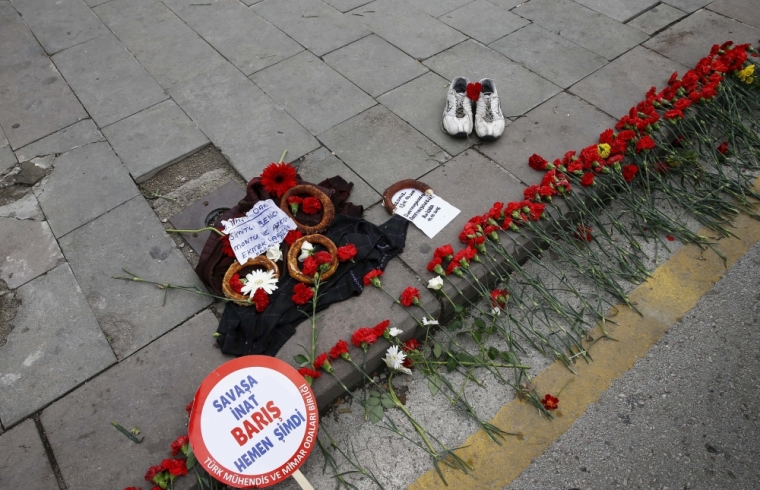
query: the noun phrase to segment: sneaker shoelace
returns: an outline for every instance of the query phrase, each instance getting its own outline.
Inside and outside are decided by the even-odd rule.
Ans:
[[[455,114],[457,118],[464,118],[465,116],[464,105],[464,98],[465,98],[464,94],[458,94],[457,92],[456,97],[456,110]]]
[[[492,108],[492,104],[491,95],[484,96],[485,111],[484,120],[489,123],[493,122],[494,116]]]

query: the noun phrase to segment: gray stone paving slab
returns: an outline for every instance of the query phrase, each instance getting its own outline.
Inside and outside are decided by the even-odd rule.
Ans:
[[[211,301],[207,297],[180,291],[169,291],[165,299],[164,292],[150,285],[112,279],[111,275],[124,275],[122,267],[144,278],[182,285],[193,285],[203,288],[202,284],[184,257],[164,231],[160,222],[141,195],[60,239],[60,245],[101,327],[106,334],[117,357],[122,359],[170,330],[208,305]]]
[[[302,46],[253,11],[236,0],[215,0],[203,6],[192,0],[170,0],[165,2],[184,21],[227,59],[247,75],[277,63],[303,50]]]
[[[209,141],[206,137],[173,100],[167,100],[107,127],[102,130],[109,142],[131,174],[136,183],[140,183],[146,181],[164,168],[207,145]]]
[[[523,3],[525,3],[524,0],[488,0],[492,3],[502,8],[509,10]]]
[[[524,113],[561,91],[561,88],[510,60],[494,50],[473,41],[469,40],[439,54],[425,61],[425,65],[448,80],[464,74],[474,81],[487,77],[493,79],[500,96],[502,111],[505,116],[516,116]]]
[[[400,337],[403,341],[416,335],[418,325],[400,305],[394,305],[388,295],[372,286],[366,286],[360,295],[331,306],[320,315],[316,326],[325,326],[318,338],[318,352],[327,351],[340,339],[350,342],[351,333],[359,327],[371,327],[386,319],[391,321],[390,326],[404,330]],[[408,286],[416,287],[420,292],[420,300],[432,315],[437,318],[440,311],[439,303],[426,288],[427,281],[422,281],[397,259],[392,259],[380,278],[383,286],[390,294],[397,297]],[[295,366],[294,355],[303,353],[302,346],[310,346],[311,324],[306,320],[296,328],[296,332],[277,353],[277,357]],[[324,375],[312,385],[320,407],[323,407],[345,392],[332,376]],[[390,344],[381,338],[376,345],[371,346],[367,354],[367,368],[370,373],[381,364],[386,351]],[[360,381],[359,373],[347,362],[335,361],[333,365],[336,373],[348,387],[352,386]],[[361,362],[363,354],[360,349],[350,346],[350,353],[353,359]],[[419,318],[425,315],[420,309],[414,308],[412,313]],[[391,218],[386,214],[381,222]]]
[[[5,218],[14,218],[18,220],[33,220],[40,221],[44,220],[44,216],[40,208],[36,198],[32,192],[29,192],[19,200],[0,207],[0,217]],[[48,227],[46,233],[50,233],[51,238],[53,236]]]
[[[529,21],[493,4],[486,0],[476,0],[458,9],[438,17],[440,20],[476,40],[486,44],[491,43],[514,31],[530,23]]]
[[[74,277],[68,264],[64,264],[20,288],[17,293],[22,302],[13,321],[14,327],[0,351],[0,390],[3,395],[0,399],[0,416],[5,424],[14,424],[23,418],[45,406],[114,363],[116,359],[107,342]]]
[[[24,147],[14,152],[19,162],[29,161],[35,158],[47,155],[58,155],[88,144],[101,141],[105,141],[105,139],[91,119],[88,119],[78,122],[53,134]]]
[[[746,43],[756,43],[760,36],[760,30],[706,10],[701,10],[680,21],[651,39],[643,45],[665,56],[691,68],[695,66],[700,59],[708,54],[713,44],[721,44],[730,39],[737,44]]]
[[[65,481],[69,489],[142,487],[149,488],[143,478],[146,469],[171,456],[170,443],[179,436],[187,433],[185,405],[191,401],[200,383],[208,373],[229,359],[213,346],[214,341],[211,335],[215,330],[218,322],[212,313],[206,310],[44,410],[41,419]],[[127,428],[138,427],[144,439],[141,444],[134,444],[111,425],[112,420]],[[180,479],[177,483],[184,480],[195,481],[192,475]]]
[[[607,63],[606,59],[536,24],[531,24],[489,45],[493,49],[557,85],[566,88],[578,81]]]
[[[57,266],[65,260],[47,222],[20,219],[8,217],[9,218],[0,218],[0,228],[4,231],[0,236],[0,278],[6,282],[9,288],[14,289],[32,280]]]
[[[418,78],[407,83],[400,87],[389,92],[378,98],[379,101],[451,155],[457,155],[477,142],[478,138],[474,132],[467,138],[455,138],[444,132],[441,125],[442,115],[446,101],[446,95],[450,82],[433,73],[429,72]]]
[[[112,0],[93,9],[160,85],[166,88],[227,63],[225,59],[162,3],[151,0]]]
[[[355,10],[351,13],[360,13],[362,17],[356,17],[376,34],[416,59],[425,59],[465,40],[466,36],[412,6],[404,0],[378,0]]]
[[[529,19],[569,40],[578,44],[610,60],[629,50],[647,39],[646,35],[637,29],[618,22],[569,0],[533,0],[515,8],[514,13]]]
[[[368,30],[356,21],[357,17],[349,15],[344,15],[319,0],[266,0],[251,7],[256,12],[318,56],[325,54],[370,34]]]
[[[314,134],[319,134],[376,104],[374,100],[309,51],[304,51],[278,64],[261,71],[251,76],[251,80],[255,83],[279,104],[302,125]]]
[[[679,9],[683,11],[691,13],[709,4],[713,0],[664,0],[663,3],[670,5]]]
[[[340,12],[345,12],[369,3],[373,0],[322,0],[327,4],[340,11]]]
[[[1,126],[0,128],[0,147],[3,147],[8,145],[9,144],[7,139],[5,136],[4,131],[3,133]]]
[[[350,194],[349,201],[355,204],[364,206],[366,208],[381,201],[381,195],[377,192],[351,169],[323,146],[317,150],[304,156],[302,160],[296,163],[299,173],[303,179],[309,182],[318,183],[325,179],[340,175],[345,180],[354,184]]]
[[[627,114],[630,108],[645,98],[645,94],[651,86],[664,87],[671,74],[676,71],[682,74],[688,69],[684,66],[647,49],[639,46],[602,68],[598,71],[570,88],[571,92],[583,98],[600,109],[617,118]]]
[[[636,16],[658,4],[660,0],[574,0],[575,2],[587,7],[608,17],[624,23]]]
[[[35,191],[40,204],[56,237],[60,237],[103,214],[140,193],[126,170],[107,142],[100,142],[81,147],[62,155],[55,160],[55,169]]]
[[[113,35],[108,34],[58,53],[52,57],[54,62],[89,113],[99,127],[104,127],[168,98],[162,88],[140,64]]]
[[[476,151],[469,149],[418,180],[430,185],[436,194],[460,210],[460,214],[437,235],[432,240],[413,225],[409,225],[404,251],[399,256],[412,270],[422,278],[424,286],[433,276],[426,268],[433,255],[434,248],[449,243],[457,250],[465,246],[458,241],[458,236],[464,225],[472,216],[480,215],[488,211],[496,200],[505,202],[523,199],[523,184],[496,164]],[[365,214],[370,222],[380,223],[388,219],[388,212],[381,206],[375,206]],[[460,287],[467,283],[463,280],[459,280]]]
[[[16,156],[8,144],[7,146],[0,147],[0,173],[4,172],[14,166],[17,162]]]
[[[287,160],[294,160],[319,147],[318,141],[251,81],[230,64],[219,69],[200,75],[171,89],[170,93],[174,99],[229,160],[233,167],[248,181],[259,174],[269,162],[277,161],[284,150],[288,149]]]
[[[5,136],[14,150],[37,140],[88,116],[81,105],[10,2],[2,1],[0,5],[0,51],[3,55],[0,59],[0,125]]]
[[[59,51],[95,38],[109,31],[106,28],[83,0],[14,0],[13,4],[48,54],[53,54]]]
[[[59,487],[57,482],[34,421],[30,419],[17,426],[0,437],[0,453],[4,454],[0,461],[0,484],[3,488],[12,489],[54,489]]]
[[[686,13],[676,8],[663,3],[640,15],[627,23],[627,25],[634,27],[650,35],[652,35],[687,15]]]
[[[727,17],[738,20],[744,24],[748,24],[756,28],[760,28],[760,11],[756,2],[752,0],[717,0],[706,6],[710,10],[719,13]]]
[[[446,93],[450,82],[431,72],[387,93],[376,100],[388,108],[451,155],[456,155],[478,142],[478,137],[474,132],[467,138],[455,138],[442,130],[441,125],[441,120],[446,102]]]
[[[370,35],[324,56],[324,61],[345,77],[370,95],[376,97],[413,79],[428,71],[426,67],[400,50],[376,35]]]
[[[411,127],[397,116],[383,106],[376,106],[335,127],[320,135],[320,140],[356,173],[361,176],[380,194],[388,187],[399,180],[418,178],[432,170],[448,158],[445,152]]]
[[[528,159],[535,152],[550,161],[563,156],[565,152],[572,150],[579,151],[585,147],[598,142],[599,134],[608,128],[613,127],[616,121],[608,115],[581,99],[567,93],[560,93],[534,109],[508,126],[501,138],[495,141],[481,144],[478,149],[526,184],[531,185],[538,183],[543,175],[528,166]]]
[[[457,9],[466,4],[472,2],[472,0],[408,0],[408,2],[411,6],[432,16],[437,18],[456,9]]]

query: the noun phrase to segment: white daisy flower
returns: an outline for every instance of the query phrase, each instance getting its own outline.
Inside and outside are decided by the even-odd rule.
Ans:
[[[395,327],[393,327],[388,330],[388,332],[389,336],[394,337],[396,337],[402,333],[404,332],[402,330]]]
[[[260,288],[264,290],[268,295],[278,288],[276,284],[278,279],[274,275],[274,271],[270,270],[256,270],[246,275],[246,282],[241,291],[242,294],[248,294],[252,298],[257,290]]]
[[[398,346],[394,345],[388,348],[384,361],[388,367],[397,370],[401,370],[403,362],[406,358],[406,355],[400,351]]]
[[[304,241],[301,247],[301,253],[298,259],[299,262],[303,262],[307,258],[312,255],[313,249],[314,251],[314,246],[309,242],[308,241]]]
[[[398,371],[408,375],[412,375],[412,371],[410,369],[403,366],[401,366],[398,370]]]
[[[439,290],[441,289],[443,285],[443,281],[442,277],[438,276],[436,276],[436,277],[430,280],[429,281],[427,287],[428,288],[432,290]]]
[[[436,320],[431,318],[429,321],[426,317],[423,317],[422,320],[423,325],[427,326],[430,325],[439,325],[439,322]]]
[[[279,246],[273,246],[266,251],[266,257],[271,260],[275,262],[279,261],[282,259],[283,255],[281,250]]]

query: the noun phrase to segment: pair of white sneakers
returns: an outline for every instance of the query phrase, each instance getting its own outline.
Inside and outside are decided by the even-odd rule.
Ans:
[[[444,131],[453,136],[460,137],[467,137],[474,129],[478,137],[483,140],[492,140],[498,138],[503,133],[505,126],[505,121],[501,108],[499,98],[494,81],[489,78],[485,78],[476,83],[472,83],[465,77],[456,77],[452,81],[448,90],[446,105],[443,114],[442,124]],[[473,105],[475,105],[475,113],[473,117]]]

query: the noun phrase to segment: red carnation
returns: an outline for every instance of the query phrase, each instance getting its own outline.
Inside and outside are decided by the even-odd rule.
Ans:
[[[313,365],[315,369],[321,369],[326,362],[328,362],[328,354],[323,352],[316,358]]]
[[[401,304],[405,307],[409,307],[413,304],[418,304],[420,299],[420,291],[416,288],[410,286],[405,289],[401,294],[400,299]]]
[[[614,139],[614,134],[613,129],[609,128],[600,134],[599,141],[600,145],[601,143],[612,144],[612,143]]]
[[[186,434],[178,437],[174,442],[172,442],[170,446],[172,451],[172,455],[177,455],[182,449],[182,447],[189,443],[189,438]]]
[[[419,341],[414,338],[412,338],[403,343],[402,350],[408,352],[413,350],[417,350],[421,345]]]
[[[549,394],[546,394],[544,398],[541,401],[541,402],[546,410],[554,410],[558,408],[558,405],[559,399]]]
[[[438,267],[442,266],[442,259],[439,257],[434,257],[428,264],[426,269],[430,272],[435,272],[436,267]]]
[[[309,277],[316,275],[318,265],[316,260],[313,256],[309,256],[304,260],[303,265],[303,274]]]
[[[386,319],[378,324],[372,329],[378,338],[383,337],[390,323],[390,320]]]
[[[593,185],[594,183],[594,174],[590,172],[586,172],[583,176],[580,181],[582,185],[587,187]]]
[[[643,136],[637,143],[635,150],[637,154],[644,150],[649,150],[655,148],[656,144],[654,140],[648,135]]]
[[[540,171],[546,170],[549,162],[537,154],[534,154],[529,157],[529,166],[535,170]]]
[[[453,247],[450,244],[446,244],[437,248],[434,253],[434,258],[448,258],[454,255]]]
[[[243,283],[241,282],[239,274],[233,274],[232,278],[230,280],[230,288],[235,292],[242,295],[242,291]]]
[[[490,294],[491,299],[491,303],[493,307],[498,307],[503,309],[506,307],[506,303],[511,293],[503,289],[493,289]]]
[[[304,367],[298,369],[299,374],[301,374],[304,378],[308,377],[312,379],[313,380],[318,379],[321,375],[321,373],[312,369]]]
[[[187,413],[188,417],[190,415],[194,404],[194,400],[192,400],[186,405],[185,409]]]
[[[288,204],[300,204],[302,203],[304,199],[298,196],[289,196],[287,200]]]
[[[148,469],[144,477],[146,481],[152,482],[154,477],[163,471],[163,468],[159,465],[154,465]]]
[[[235,256],[233,249],[231,247],[229,239],[229,235],[224,235],[219,238],[219,239],[222,245],[222,252],[225,256],[232,257],[234,258]]]
[[[252,299],[258,312],[263,312],[267,307],[269,303],[269,297],[264,289],[260,288],[256,290]]]
[[[576,227],[576,232],[574,235],[575,238],[582,241],[591,242],[593,239],[592,230],[590,227],[580,224]]]
[[[344,246],[339,247],[337,251],[338,257],[341,262],[351,260],[357,255],[357,247],[353,244],[350,243]]]
[[[477,101],[482,90],[482,86],[480,82],[474,83],[468,83],[466,90],[467,97],[473,101]]]
[[[631,182],[635,176],[638,171],[638,167],[635,165],[627,165],[622,168],[622,173],[623,177],[626,182]]]
[[[527,187],[524,191],[524,198],[527,200],[535,200],[540,199],[540,191],[539,193],[540,186],[538,185],[534,185]]]
[[[364,285],[366,286],[370,284],[374,285],[376,288],[381,286],[380,279],[376,279],[383,274],[383,271],[379,269],[370,270],[364,277],[363,280]]]
[[[302,237],[303,237],[303,235],[300,231],[296,230],[290,230],[286,235],[284,239],[284,240],[288,246],[292,246],[294,242]]]
[[[692,101],[687,98],[682,98],[680,99],[674,103],[674,108],[678,110],[684,111],[685,110],[692,105]]]
[[[332,262],[332,258],[329,252],[323,251],[318,251],[320,252],[316,252],[313,256],[317,263],[317,265],[328,264]]]
[[[365,350],[370,345],[374,344],[377,340],[377,335],[374,330],[375,329],[370,328],[362,327],[353,332],[351,337],[351,341],[356,347],[360,347]]]
[[[682,119],[684,118],[684,115],[682,111],[675,109],[665,112],[665,118],[669,120]]]
[[[340,357],[348,356],[348,343],[344,340],[339,340],[330,350],[329,354],[332,359],[336,359]]]
[[[729,147],[729,143],[727,141],[723,141],[717,148],[717,151],[723,155],[727,155]]]
[[[288,163],[272,163],[264,169],[261,175],[261,183],[266,191],[276,197],[281,197],[284,193],[297,184],[296,179],[297,172],[295,168]]]
[[[187,469],[185,460],[181,459],[164,459],[161,464],[161,469],[168,470],[171,475],[176,476],[180,476],[187,475],[188,471]]]
[[[670,235],[666,235],[666,239],[669,241],[674,241],[675,239],[674,237]]]
[[[293,289],[294,293],[291,299],[295,304],[300,306],[305,304],[311,300],[314,295],[313,289],[307,286],[308,285],[301,283],[297,283]]]
[[[319,213],[322,209],[321,202],[317,199],[313,197],[306,197],[303,201],[302,205],[302,209],[304,213],[312,215]]]

